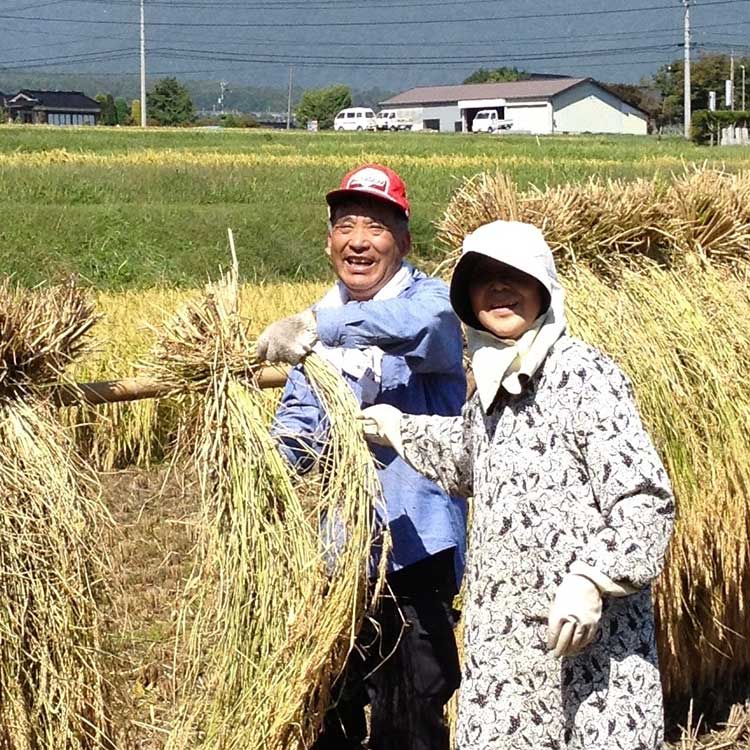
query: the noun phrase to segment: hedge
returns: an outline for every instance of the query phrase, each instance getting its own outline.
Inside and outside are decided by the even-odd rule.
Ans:
[[[738,127],[750,127],[750,111],[734,111],[724,110],[720,111],[698,110],[693,113],[692,119],[691,136],[693,141],[699,144],[705,144],[709,143],[719,145],[722,129],[734,125]]]

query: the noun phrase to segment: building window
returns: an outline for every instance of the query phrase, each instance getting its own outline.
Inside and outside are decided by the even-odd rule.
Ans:
[[[440,130],[440,119],[424,119],[423,122],[423,128],[426,130]]]

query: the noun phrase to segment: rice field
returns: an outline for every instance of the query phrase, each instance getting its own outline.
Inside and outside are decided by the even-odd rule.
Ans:
[[[99,289],[143,289],[158,284],[198,287],[226,260],[225,237],[227,225],[236,231],[240,267],[245,277],[255,281],[324,279],[328,270],[320,249],[325,239],[325,208],[322,198],[350,167],[367,160],[381,160],[401,171],[409,186],[413,209],[414,254],[421,263],[435,260],[435,224],[461,180],[480,171],[503,170],[523,188],[577,182],[592,176],[607,178],[664,177],[707,159],[720,160],[730,172],[750,168],[748,149],[708,151],[676,139],[657,140],[633,137],[491,137],[410,133],[366,134],[204,131],[115,129],[77,130],[0,126],[0,240],[3,246],[3,269],[28,285],[77,273]]]
[[[415,134],[314,134],[267,132],[63,130],[0,126],[0,234],[5,272],[27,286],[77,273],[94,289],[98,320],[93,349],[68,369],[79,382],[137,375],[164,337],[164,322],[187,304],[206,307],[200,288],[230,263],[225,228],[234,228],[242,277],[238,314],[249,339],[270,321],[313,303],[330,282],[322,248],[326,237],[324,195],[348,168],[363,161],[382,161],[399,170],[408,182],[413,209],[414,261],[445,275],[461,234],[483,219],[520,217],[542,225],[562,263],[574,331],[615,357],[632,378],[643,413],[678,492],[678,525],[667,568],[657,587],[661,658],[672,724],[687,723],[691,698],[694,712],[722,719],[722,702],[745,695],[750,659],[747,593],[750,589],[750,459],[750,386],[745,364],[750,358],[750,332],[746,318],[750,248],[750,149],[707,152],[681,140],[601,137],[493,138]],[[247,622],[231,591],[200,593],[192,610],[220,612],[233,641],[222,648],[215,619],[183,619],[182,593],[201,567],[220,579],[258,564],[246,548],[238,556],[215,554],[226,528],[205,520],[220,517],[205,490],[218,476],[206,467],[228,459],[208,430],[197,430],[207,441],[193,463],[197,473],[163,479],[163,468],[184,443],[185,402],[169,398],[107,407],[65,409],[59,413],[89,465],[99,470],[114,521],[104,532],[116,571],[105,641],[115,657],[106,692],[118,714],[113,719],[118,747],[184,746],[197,721],[215,734],[225,727],[226,712],[204,714],[186,698],[210,694],[238,714],[271,698],[229,689],[210,677],[240,667],[226,657]],[[247,414],[266,421],[279,393],[267,391],[232,424],[248,429]],[[215,382],[216,415],[235,399],[216,384],[232,381],[229,375]],[[183,638],[201,659],[179,660],[173,645]],[[225,516],[231,517],[234,487],[224,476]],[[236,737],[255,745],[261,740],[244,726]],[[169,368],[172,346],[155,363]],[[704,159],[717,153],[723,162],[706,165]],[[682,746],[698,747],[689,731]]]

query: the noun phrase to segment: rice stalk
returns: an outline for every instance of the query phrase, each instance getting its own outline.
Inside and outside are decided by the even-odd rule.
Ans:
[[[195,744],[209,748],[261,748],[272,750],[307,747],[313,742],[330,701],[330,689],[351,648],[368,600],[368,564],[373,525],[373,503],[379,499],[379,485],[371,457],[356,425],[357,403],[349,388],[329,366],[311,355],[304,368],[328,414],[326,455],[319,463],[312,505],[299,488],[295,474],[282,457],[269,432],[270,414],[268,400],[253,381],[253,345],[239,316],[236,270],[208,289],[205,299],[189,304],[161,330],[154,355],[143,368],[146,374],[179,391],[189,391],[179,443],[181,454],[197,467],[201,489],[198,562],[187,588],[182,617],[189,667],[177,699],[183,705],[167,745],[173,749]]]
[[[726,721],[722,722],[719,727],[703,734],[700,717],[694,724],[692,706],[688,716],[687,726],[683,730],[682,736],[679,742],[669,746],[675,750],[740,750],[750,747],[750,701],[746,701],[745,704],[737,704],[732,707]]]
[[[746,318],[750,297],[747,281],[705,263],[694,262],[678,270],[667,271],[652,265],[641,270],[621,269],[616,288],[583,267],[569,273],[566,286],[573,331],[613,356],[631,377],[642,414],[666,464],[677,497],[677,522],[665,569],[655,588],[661,666],[666,693],[672,705],[686,705],[692,696],[705,713],[711,692],[728,695],[740,687],[750,669],[750,546],[750,464],[746,453],[750,440],[750,380],[746,364],[750,359],[750,327]]]
[[[731,174],[705,167],[688,169],[668,180],[661,178],[626,180],[591,177],[586,181],[542,188],[532,187],[523,193],[505,173],[481,173],[464,181],[455,193],[438,225],[438,240],[446,249],[446,257],[437,272],[450,268],[457,259],[464,236],[483,224],[500,219],[528,222],[542,229],[560,267],[564,268],[582,262],[596,269],[600,275],[611,276],[614,261],[635,262],[645,257],[669,266],[679,264],[686,255],[699,255],[726,264],[747,263],[750,253],[750,172]]]
[[[60,426],[46,398],[50,387],[63,378],[64,370],[85,348],[84,337],[94,323],[93,307],[87,297],[72,285],[25,291],[5,283],[0,286],[0,437],[4,455],[0,467],[0,596],[4,605],[0,609],[0,748],[38,750],[110,747],[98,601],[104,597],[103,566],[96,540],[109,518],[99,501],[97,479],[77,455],[70,437]]]

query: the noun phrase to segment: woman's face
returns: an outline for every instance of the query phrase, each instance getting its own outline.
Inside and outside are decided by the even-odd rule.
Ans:
[[[499,338],[510,339],[517,339],[530,329],[541,313],[543,293],[543,287],[536,279],[520,271],[486,257],[480,261],[475,268],[469,286],[469,292],[472,309],[479,322],[485,329]]]

